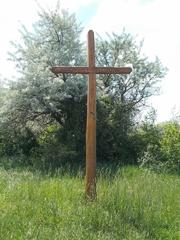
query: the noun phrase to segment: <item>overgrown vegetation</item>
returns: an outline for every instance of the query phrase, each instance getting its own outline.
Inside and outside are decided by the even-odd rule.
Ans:
[[[39,10],[39,21],[35,23],[32,32],[28,31],[24,26],[20,29],[21,41],[12,43],[15,51],[10,54],[11,60],[15,62],[19,74],[17,78],[9,81],[0,88],[0,154],[9,158],[15,155],[20,156],[13,159],[25,159],[24,164],[31,165],[35,164],[40,166],[44,164],[47,168],[57,168],[65,162],[84,162],[85,148],[87,81],[86,76],[65,74],[56,77],[50,70],[51,66],[62,65],[77,66],[86,64],[86,45],[80,41],[81,27],[77,22],[75,16],[57,8],[52,11]],[[143,44],[137,42],[133,36],[124,31],[120,34],[111,34],[105,39],[98,37],[96,41],[96,65],[103,66],[123,66],[127,64],[132,64],[134,69],[130,75],[103,75],[97,76],[97,158],[99,162],[115,162],[119,164],[136,164],[141,152],[141,146],[137,147],[135,135],[139,133],[135,131],[137,123],[137,117],[149,97],[158,93],[159,87],[158,83],[164,77],[166,70],[157,57],[153,62],[143,55],[142,48]]]
[[[96,64],[100,66],[123,66],[130,63],[135,68],[129,76],[121,75],[105,75],[97,76],[97,161],[103,168],[98,167],[98,181],[97,186],[98,200],[87,204],[84,199],[84,169],[87,84],[86,77],[79,75],[63,74],[57,77],[49,70],[54,65],[67,65],[72,66],[86,65],[85,44],[80,41],[81,27],[77,22],[75,16],[57,8],[53,11],[40,10],[38,22],[34,24],[33,31],[29,32],[23,25],[20,31],[22,42],[14,43],[14,52],[10,54],[10,58],[15,62],[19,74],[17,78],[5,82],[0,75],[0,217],[0,239],[6,240],[13,239],[97,239],[128,239],[152,240],[169,239],[178,239],[178,200],[180,185],[178,175],[180,168],[180,128],[179,121],[173,121],[161,124],[155,124],[154,113],[151,112],[149,120],[138,122],[138,116],[149,97],[158,93],[158,83],[166,75],[166,70],[157,57],[153,62],[142,54],[142,43],[137,43],[134,37],[124,31],[120,35],[114,34],[108,35],[106,39],[96,38]],[[139,165],[140,169],[133,167],[121,167],[125,165]]]
[[[63,239],[75,239],[79,240],[90,239],[118,239],[116,240],[125,239],[153,240],[160,239],[178,239],[178,223],[179,219],[178,199],[180,187],[180,182],[178,177],[164,174],[157,174],[144,170],[126,167],[117,169],[112,172],[108,169],[98,169],[98,198],[96,202],[88,203],[84,202],[84,182],[81,170],[74,175],[60,169],[54,174],[45,175],[38,172],[10,170],[6,171],[0,168],[0,238],[4,240],[15,239]]]
[[[143,127],[139,133],[139,139],[141,142],[140,147],[146,146],[144,147],[146,148],[141,149],[142,154],[140,158],[139,157],[139,162],[142,167],[147,167],[154,170],[159,171],[173,172],[180,173],[180,126],[178,123],[168,122],[170,123],[166,123],[159,125],[155,126],[155,125],[151,126],[145,125]]]

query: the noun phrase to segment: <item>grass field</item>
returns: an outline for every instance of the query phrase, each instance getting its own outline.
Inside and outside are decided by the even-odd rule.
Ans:
[[[95,239],[110,240],[119,240],[124,239],[128,240],[145,239],[180,239],[178,233],[180,212],[178,208],[178,196],[180,196],[180,179],[176,176],[161,174],[157,174],[141,169],[126,167],[119,170],[114,174],[105,169],[99,171],[97,187],[98,197],[96,201],[92,203],[85,202],[84,197],[84,183],[82,171],[74,175],[60,171],[54,174],[43,174],[39,172],[34,172],[26,170],[8,170],[0,169],[0,239],[5,240],[15,239],[34,240],[58,239],[64,240],[68,239],[75,240],[91,240]]]

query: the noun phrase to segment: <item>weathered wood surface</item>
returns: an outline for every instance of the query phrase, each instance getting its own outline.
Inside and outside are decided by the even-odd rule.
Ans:
[[[80,74],[88,74],[92,73],[99,74],[128,74],[133,70],[129,67],[82,67],[74,67],[65,66],[61,67],[52,67],[52,72],[56,74],[63,73]]]
[[[90,199],[94,199],[96,195],[96,75],[94,71],[93,71],[89,73],[88,84],[87,105],[87,118],[86,139],[86,198]],[[95,67],[95,52],[94,35],[93,31],[89,31],[88,34],[88,65],[89,69],[94,69]]]
[[[62,67],[52,67],[52,72],[56,74],[62,73],[66,73],[79,74],[89,74],[89,70],[88,67],[74,67],[64,66]]]

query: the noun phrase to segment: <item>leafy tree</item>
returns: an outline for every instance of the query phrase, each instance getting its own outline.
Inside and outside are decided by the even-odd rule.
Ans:
[[[20,73],[20,77],[9,85],[9,95],[4,104],[1,116],[8,125],[10,127],[14,129],[30,129],[35,136],[37,140],[49,126],[57,125],[54,131],[57,140],[62,147],[58,148],[62,151],[63,146],[70,151],[75,151],[81,159],[84,153],[85,137],[86,113],[86,102],[87,82],[85,76],[79,75],[62,74],[56,77],[50,70],[51,67],[57,65],[86,65],[84,46],[80,40],[81,27],[77,22],[75,16],[65,11],[59,11],[58,8],[54,11],[46,11],[42,9],[39,13],[39,21],[33,25],[33,31],[29,32],[23,25],[20,32],[22,40],[20,43],[13,43],[15,51],[11,54],[11,58],[16,64],[17,69]],[[112,159],[124,162],[131,162],[133,149],[129,135],[133,128],[135,123],[135,118],[148,98],[158,92],[158,82],[164,75],[166,71],[161,64],[158,58],[153,62],[144,57],[142,53],[142,44],[137,44],[133,36],[124,31],[119,35],[113,34],[106,39],[97,38],[96,53],[97,65],[104,66],[122,66],[130,62],[134,68],[133,72],[129,76],[119,75],[98,75],[97,80],[97,152],[99,160],[108,160]]]
[[[66,74],[60,76],[56,76],[50,71],[50,67],[56,65],[80,65],[84,64],[83,45],[79,40],[80,36],[81,28],[77,23],[74,15],[70,15],[65,10],[59,13],[59,9],[47,12],[41,9],[39,13],[39,21],[34,24],[33,31],[29,32],[23,25],[21,32],[22,43],[12,43],[15,48],[15,52],[10,54],[11,58],[16,64],[17,69],[20,73],[20,77],[16,81],[12,82],[10,87],[11,95],[10,100],[6,102],[6,115],[8,120],[14,127],[21,126],[21,128],[30,127],[38,135],[47,125],[56,123],[61,126],[61,134],[64,142],[70,144],[76,145],[76,142],[82,142],[82,131],[84,131],[85,125],[84,120],[85,116],[86,88],[86,81],[83,76],[73,76]]]
[[[80,100],[84,96],[86,85],[82,76],[74,77],[63,74],[62,76],[58,77],[51,73],[50,68],[51,66],[60,65],[77,65],[82,64],[83,58],[80,52],[82,52],[82,45],[79,40],[79,35],[81,31],[80,27],[77,24],[74,16],[64,11],[60,14],[56,11],[54,12],[48,12],[42,11],[39,15],[40,19],[34,26],[34,31],[29,33],[23,25],[21,32],[22,44],[14,44],[16,50],[15,54],[11,54],[12,60],[16,62],[18,70],[22,73],[21,77],[13,87],[17,93],[15,97],[16,102],[14,104],[13,109],[17,109],[18,114],[22,114],[24,121],[34,120],[40,117],[44,117],[56,120],[59,124],[64,125],[64,113],[60,110],[63,105],[67,103],[69,99]],[[68,109],[65,106],[64,109]]]
[[[97,61],[99,65],[104,66],[114,66],[112,67],[124,66],[124,64],[133,64],[133,72],[129,75],[101,75],[98,80],[99,92],[99,102],[106,102],[108,107],[108,112],[107,116],[108,122],[103,119],[101,124],[103,129],[107,129],[111,128],[111,130],[108,137],[104,138],[103,143],[107,141],[107,144],[111,147],[102,149],[107,159],[108,156],[118,159],[120,159],[126,162],[134,162],[134,146],[132,146],[132,140],[129,135],[132,131],[135,124],[135,118],[146,103],[146,100],[153,95],[158,94],[159,89],[158,84],[161,78],[163,78],[166,72],[166,68],[163,67],[159,59],[157,57],[154,62],[148,60],[148,58],[143,55],[142,51],[143,43],[137,44],[134,37],[124,31],[119,35],[115,34],[109,35],[106,40],[100,38],[97,42]],[[104,125],[108,123],[109,127]],[[102,115],[98,115],[100,119]],[[106,107],[105,111],[107,111]]]

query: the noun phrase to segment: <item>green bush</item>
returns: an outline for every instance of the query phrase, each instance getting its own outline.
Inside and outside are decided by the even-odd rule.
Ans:
[[[180,126],[177,124],[169,123],[164,126],[164,131],[162,139],[160,141],[161,150],[167,162],[167,166],[171,168],[176,170],[180,170],[179,167],[180,169]]]
[[[78,153],[74,150],[74,146],[69,144],[63,144],[62,142],[63,133],[63,129],[57,125],[56,124],[52,124],[45,128],[39,136],[37,140],[38,140],[39,148],[34,151],[32,155],[32,165],[36,168],[51,169],[55,169],[60,167],[63,165],[73,164],[78,162],[78,158],[80,159]]]
[[[22,154],[28,156],[29,156],[34,149],[38,147],[38,143],[37,142],[36,137],[30,128],[26,127],[17,128],[13,128],[8,125],[2,125],[4,126],[0,126],[0,154],[3,155],[12,156],[18,154]]]
[[[157,129],[156,133],[159,133],[156,135],[154,135],[154,139],[153,141],[149,141],[145,147],[138,160],[140,165],[141,166],[145,167],[152,168],[159,171],[178,172],[179,172],[180,168],[180,126],[176,123],[171,122],[163,124],[152,127]],[[148,137],[147,139],[148,141],[152,138]]]

